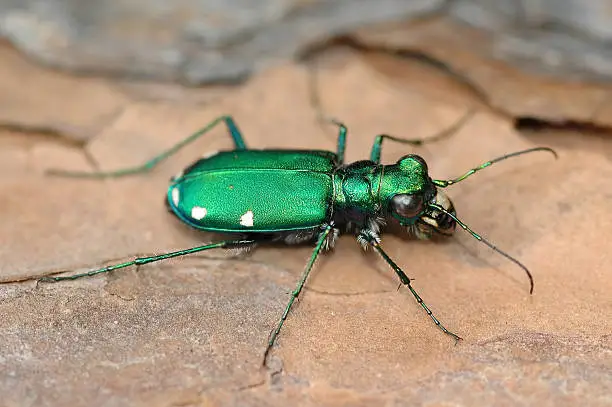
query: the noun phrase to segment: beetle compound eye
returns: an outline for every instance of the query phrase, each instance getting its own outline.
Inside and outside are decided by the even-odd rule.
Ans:
[[[394,212],[395,212],[402,217],[407,218],[412,218],[418,215],[422,212],[423,208],[423,199],[421,195],[399,194],[393,197],[391,201],[391,205]]]

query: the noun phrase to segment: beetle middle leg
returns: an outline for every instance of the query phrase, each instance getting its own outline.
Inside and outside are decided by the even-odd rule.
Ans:
[[[161,162],[173,155],[185,146],[193,142],[209,132],[219,124],[223,122],[227,128],[233,141],[235,150],[243,150],[248,149],[241,133],[232,117],[226,115],[217,118],[201,129],[180,141],[173,146],[147,161],[142,165],[111,171],[85,172],[75,171],[67,171],[54,169],[47,171],[47,174],[79,178],[113,178],[144,173],[149,171],[155,167]]]
[[[340,131],[338,135],[337,152],[339,163],[343,165],[347,131],[346,126],[337,120],[324,114],[319,93],[318,82],[318,76],[319,72],[316,60],[309,64],[308,86],[310,102],[316,113],[317,119],[320,123],[332,123],[340,127]],[[450,136],[458,131],[475,113],[477,109],[471,109],[456,122],[449,127],[432,136],[424,138],[407,139],[384,134],[377,135],[374,141],[371,151],[370,160],[376,163],[380,163],[382,143],[385,138],[397,142],[417,146],[438,141]],[[453,74],[453,76],[465,83],[464,78]],[[437,62],[435,65],[440,66]]]
[[[383,140],[388,139],[399,143],[412,145],[416,146],[420,146],[427,143],[437,142],[450,136],[457,132],[476,112],[476,109],[471,109],[457,121],[447,128],[446,128],[431,137],[410,139],[402,138],[386,134],[380,134],[375,137],[370,156],[370,160],[376,163],[380,163],[381,152]]]
[[[324,247],[327,241],[329,236],[333,229],[333,225],[327,225],[323,231],[319,235],[317,239],[317,243],[309,260],[295,289],[292,291],[290,299],[275,329],[271,334],[269,338],[268,344],[264,353],[263,364],[266,365],[268,355],[283,325],[294,302],[301,292],[301,291],[318,256]]]
[[[339,128],[338,132],[337,141],[337,147],[336,154],[339,165],[344,164],[345,151],[346,147],[347,127],[341,122],[330,117],[327,121],[335,125]]]
[[[369,231],[365,230],[359,234],[359,240],[365,242],[374,248],[387,264],[395,271],[403,285],[407,286],[419,305],[423,308],[433,321],[438,328],[457,341],[463,339],[451,331],[450,331],[445,327],[440,322],[412,286],[409,277],[404,272],[388,255],[381,247],[378,237],[374,235]]]

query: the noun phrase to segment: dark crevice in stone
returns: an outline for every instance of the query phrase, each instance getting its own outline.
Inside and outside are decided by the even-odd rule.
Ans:
[[[352,36],[338,36],[327,41],[315,44],[308,48],[298,55],[298,60],[302,62],[309,62],[324,52],[337,47],[343,47],[364,53],[374,53],[387,55],[401,59],[408,59],[421,63],[441,72],[463,86],[479,100],[493,110],[488,94],[482,88],[456,69],[452,65],[433,56],[424,51],[412,48],[396,47],[391,47],[383,45],[365,43]]]
[[[517,131],[534,132],[556,131],[559,132],[582,132],[592,134],[599,134],[612,135],[612,126],[599,125],[591,122],[570,120],[554,121],[542,119],[536,117],[524,116],[520,116],[513,119],[513,126]]]
[[[351,36],[338,36],[328,41],[316,44],[307,49],[299,55],[299,61],[309,63],[315,60],[317,56],[337,47],[343,47],[363,53],[379,53],[402,59],[409,59],[421,63],[441,72],[463,86],[482,103],[494,112],[505,118],[510,119],[517,131],[542,131],[583,132],[593,134],[599,134],[612,135],[612,126],[601,125],[588,121],[566,120],[553,121],[533,116],[513,116],[509,113],[493,105],[486,91],[476,83],[456,69],[451,64],[441,60],[421,50],[408,48],[369,44],[360,41],[356,38]]]

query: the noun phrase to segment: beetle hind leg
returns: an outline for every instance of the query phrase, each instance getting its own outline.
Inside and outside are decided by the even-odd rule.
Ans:
[[[257,242],[253,239],[243,239],[241,240],[227,240],[223,241],[167,253],[154,256],[142,257],[138,257],[126,262],[116,264],[93,270],[83,273],[66,276],[52,276],[44,277],[38,280],[40,282],[56,282],[68,280],[75,280],[81,278],[110,272],[116,270],[123,269],[132,266],[138,266],[168,259],[187,255],[207,250],[222,248],[227,249],[233,249],[245,246],[250,246]]]
[[[243,150],[248,149],[241,133],[232,117],[225,115],[217,118],[204,127],[174,145],[141,165],[110,171],[87,172],[73,171],[69,171],[53,169],[47,171],[47,175],[52,175],[77,178],[113,178],[144,173],[150,171],[160,163],[173,155],[187,145],[193,142],[208,133],[220,123],[224,123],[233,141],[235,150]]]

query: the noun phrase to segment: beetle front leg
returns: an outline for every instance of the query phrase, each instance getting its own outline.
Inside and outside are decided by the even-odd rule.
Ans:
[[[219,124],[223,122],[226,126],[234,143],[234,150],[244,150],[247,148],[242,135],[235,122],[231,116],[220,116],[201,129],[139,166],[120,169],[112,171],[87,172],[58,170],[56,169],[48,170],[46,174],[78,178],[113,178],[144,173],[149,171],[160,163],[174,154],[187,145],[198,139],[210,131]]]
[[[432,312],[416,291],[412,286],[409,277],[404,272],[387,254],[382,248],[378,237],[369,231],[365,231],[359,234],[359,240],[365,242],[374,248],[387,264],[395,271],[403,285],[407,286],[419,305],[423,308],[433,321],[438,328],[457,341],[463,339],[446,328],[445,328]]]

